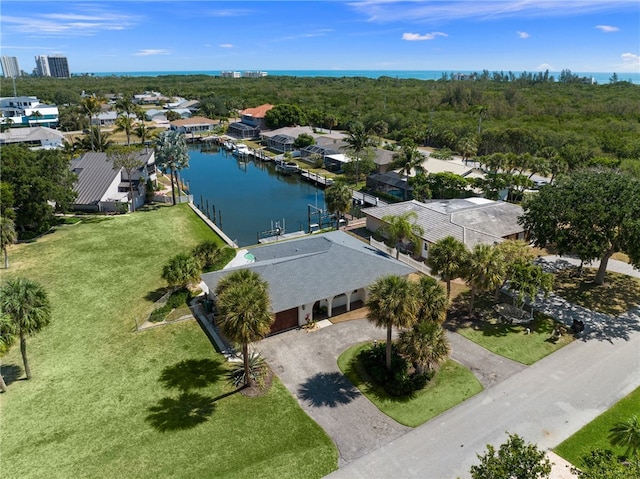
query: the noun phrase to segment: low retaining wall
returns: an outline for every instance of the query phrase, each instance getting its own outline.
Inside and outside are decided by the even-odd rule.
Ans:
[[[196,214],[213,230],[221,237],[226,244],[238,250],[239,246],[232,240],[216,225],[202,212],[192,203],[194,202],[189,202],[189,205]]]

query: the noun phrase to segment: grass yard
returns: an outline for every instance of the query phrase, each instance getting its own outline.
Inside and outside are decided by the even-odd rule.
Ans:
[[[304,412],[276,378],[269,394],[252,400],[234,391],[225,380],[227,365],[214,350],[195,321],[186,321],[135,333],[135,319],[147,318],[158,290],[165,286],[159,275],[168,256],[188,251],[199,242],[217,238],[186,205],[162,207],[129,215],[93,219],[71,226],[63,226],[32,243],[10,247],[11,269],[2,273],[3,278],[20,275],[40,282],[48,292],[52,303],[52,324],[27,341],[33,380],[20,380],[22,363],[17,344],[1,361],[10,391],[0,396],[2,460],[2,478],[96,478],[174,478],[321,477],[337,468],[337,450],[325,433]]]
[[[615,316],[619,315],[640,304],[640,279],[617,273],[607,271],[604,285],[594,285],[596,270],[591,268],[585,268],[582,277],[576,277],[572,274],[575,269],[571,268],[555,274],[554,293],[574,303],[595,311]]]
[[[366,374],[357,362],[356,358],[360,351],[370,346],[368,342],[349,348],[338,357],[338,366],[348,379],[377,407],[384,413],[398,422],[407,426],[414,427],[421,424],[482,391],[482,385],[468,369],[451,360],[447,361],[423,390],[417,392],[413,398],[407,399],[401,399],[392,397],[366,380]]]
[[[566,332],[556,340],[552,340],[552,333],[558,324],[552,319],[537,313],[533,322],[522,325],[511,325],[500,322],[494,318],[484,321],[474,321],[472,325],[458,328],[455,331],[490,351],[526,365],[530,365],[573,341],[573,336]],[[526,328],[529,328],[531,332],[527,335]]]
[[[621,447],[616,447],[612,446],[607,438],[610,430],[616,423],[628,420],[631,416],[640,414],[640,388],[638,388],[621,400],[608,410],[589,423],[555,448],[555,452],[573,464],[577,467],[582,467],[581,457],[587,454],[594,449],[608,449],[619,455],[624,455],[625,449]]]

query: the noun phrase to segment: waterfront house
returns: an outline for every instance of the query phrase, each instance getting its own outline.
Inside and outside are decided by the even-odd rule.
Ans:
[[[278,153],[283,153],[292,152],[294,149],[294,143],[296,139],[292,136],[280,134],[270,137],[266,137],[266,145],[269,150]]]
[[[140,150],[139,157],[145,164],[134,172],[130,179],[123,168],[115,168],[113,161],[103,152],[89,152],[71,162],[71,170],[79,176],[74,187],[77,197],[72,207],[73,210],[91,212],[109,212],[120,211],[122,207],[130,209],[132,202],[137,209],[144,204],[147,180],[156,181],[155,153],[153,149]],[[131,181],[133,185],[134,197],[129,199]]]
[[[182,133],[188,133],[195,134],[193,133],[211,132],[219,123],[215,121],[201,116],[197,116],[193,117],[176,120],[170,122],[170,130],[176,130]]]
[[[20,127],[37,126],[54,127],[58,125],[59,112],[57,105],[50,105],[42,103],[37,97],[34,96],[0,97],[0,124],[8,124],[12,127]]]
[[[518,218],[523,215],[523,209],[517,205],[500,201],[493,201],[485,198],[474,197],[464,199],[432,200],[424,203],[413,200],[379,207],[366,208],[361,211],[366,215],[366,228],[373,233],[384,230],[385,222],[383,218],[387,216],[398,216],[413,211],[417,216],[415,223],[423,228],[424,232],[420,241],[421,256],[427,259],[429,246],[448,236],[452,236],[471,249],[477,244],[495,244],[510,239],[526,239],[524,228],[518,222]]]
[[[238,122],[234,122],[229,125],[227,132],[229,136],[239,139],[259,139],[261,131],[266,128],[265,117],[266,113],[275,105],[268,104],[264,104],[254,108],[249,108],[241,111],[241,120]]]
[[[366,243],[342,231],[332,232],[272,243],[249,248],[245,256],[255,260],[251,263],[201,275],[209,297],[215,300],[215,290],[219,280],[232,271],[243,268],[254,270],[268,283],[272,310],[275,315],[275,321],[270,329],[272,334],[301,326],[311,321],[333,316],[360,307],[366,302],[368,287],[378,278],[388,275],[406,276],[414,272],[412,268],[371,247]]]
[[[408,198],[412,195],[413,189],[408,183],[406,178],[403,174],[393,171],[389,171],[385,173],[374,173],[368,176],[366,180],[366,185],[370,190],[390,195],[400,199]]]

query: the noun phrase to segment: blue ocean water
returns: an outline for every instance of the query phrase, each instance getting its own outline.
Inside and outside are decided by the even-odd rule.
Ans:
[[[443,77],[443,75],[480,73],[480,71],[464,70],[453,71],[437,70],[267,70],[269,76],[319,77],[353,77],[378,78],[383,76],[402,79],[437,80]],[[204,70],[200,71],[151,71],[129,72],[95,72],[94,76],[128,76],[135,77],[148,76],[152,77],[170,75],[204,75],[217,76],[221,75],[221,70]],[[592,78],[597,84],[607,84],[614,72],[571,72],[581,77]],[[627,81],[636,84],[640,84],[640,72],[632,73],[616,73],[620,81]],[[549,72],[557,80],[561,72]],[[522,72],[514,72],[517,78]]]

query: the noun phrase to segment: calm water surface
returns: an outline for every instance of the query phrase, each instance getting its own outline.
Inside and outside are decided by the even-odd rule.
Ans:
[[[188,183],[196,205],[201,204],[202,211],[206,211],[206,202],[209,201],[209,212],[212,216],[215,205],[217,222],[221,215],[221,222],[217,223],[229,237],[241,246],[257,244],[258,234],[276,226],[276,222],[285,227],[287,233],[302,230],[308,231],[308,204],[324,208],[324,198],[323,191],[301,180],[297,175],[283,176],[275,172],[274,164],[249,161],[245,165],[221,148],[218,152],[203,152],[194,147],[190,149],[190,166],[180,174],[183,180]]]

